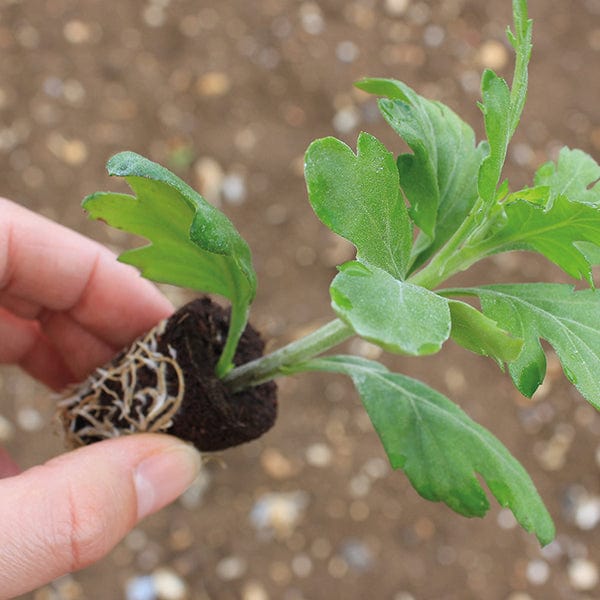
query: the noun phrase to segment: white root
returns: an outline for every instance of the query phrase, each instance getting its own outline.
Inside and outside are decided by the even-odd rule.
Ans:
[[[118,363],[98,368],[82,383],[67,390],[58,404],[58,415],[64,426],[67,441],[71,447],[83,446],[91,440],[96,441],[134,432],[163,432],[170,428],[174,416],[180,408],[185,392],[184,374],[176,360],[176,351],[168,345],[168,355],[158,352],[158,340],[165,330],[168,320],[163,320],[142,339],[136,340]],[[142,383],[138,381],[138,373],[142,370],[154,375],[155,381],[152,386],[141,387]],[[173,393],[169,393],[169,379],[174,373],[176,382]],[[126,422],[126,426],[115,426],[116,421]]]

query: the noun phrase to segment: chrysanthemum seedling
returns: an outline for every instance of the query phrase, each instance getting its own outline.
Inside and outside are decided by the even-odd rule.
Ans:
[[[421,382],[390,371],[379,363],[354,356],[323,354],[355,334],[390,352],[416,356],[436,353],[449,338],[471,351],[490,357],[507,370],[519,391],[530,397],[545,377],[546,359],[540,340],[544,339],[554,348],[567,377],[593,406],[600,407],[600,293],[593,288],[592,265],[600,263],[600,166],[583,151],[566,149],[536,172],[533,186],[513,192],[501,176],[508,145],[519,121],[525,100],[532,29],[525,0],[513,0],[514,31],[507,34],[517,56],[512,87],[489,69],[482,76],[482,109],[487,139],[477,145],[473,130],[445,105],[423,98],[399,80],[364,79],[356,86],[379,97],[381,115],[413,150],[396,158],[372,134],[360,133],[356,153],[341,141],[330,137],[313,142],[306,152],[305,175],[311,205],[322,223],[357,247],[356,259],[341,265],[329,289],[336,318],[318,330],[264,357],[259,335],[246,323],[257,286],[248,245],[224,215],[163,167],[131,152],[119,153],[107,163],[110,174],[125,177],[136,196],[98,192],[83,201],[90,216],[150,240],[150,244],[121,254],[120,260],[138,267],[146,278],[223,296],[232,303],[228,314],[205,298],[184,307],[65,396],[59,410],[72,444],[83,444],[134,431],[162,431],[179,435],[206,451],[225,448],[258,437],[274,423],[276,410],[274,378],[309,371],[342,373],[352,379],[393,467],[402,469],[420,494],[468,516],[483,516],[490,506],[478,474],[501,505],[509,507],[521,525],[546,545],[554,536],[554,525],[528,474],[495,437],[470,419],[456,404]],[[546,257],[575,279],[585,279],[591,288],[577,291],[571,285],[538,283],[440,289],[445,280],[490,255],[514,250],[534,251]],[[478,299],[481,311],[458,297]]]

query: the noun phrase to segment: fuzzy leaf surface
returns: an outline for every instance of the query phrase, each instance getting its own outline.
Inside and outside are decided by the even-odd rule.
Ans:
[[[549,202],[553,202],[557,196],[563,195],[571,201],[600,207],[600,186],[597,182],[600,178],[600,165],[588,154],[580,150],[563,147],[560,152],[556,163],[550,161],[538,169],[535,176],[536,185],[548,186],[550,190]]]
[[[446,295],[474,295],[479,297],[483,313],[498,322],[515,336],[524,340],[523,350],[516,360],[509,364],[509,371],[516,386],[524,395],[531,397],[544,378],[546,367],[545,355],[539,339],[545,339],[554,348],[567,377],[591,404],[600,409],[600,308],[600,292],[590,289],[575,291],[572,285],[562,284],[531,283],[519,284],[495,285],[445,291]]]
[[[411,206],[410,213],[415,223],[422,231],[413,251],[416,256],[415,267],[422,263],[446,242],[466,216],[477,198],[477,177],[480,164],[487,151],[487,144],[476,145],[473,129],[443,103],[425,99],[405,84],[397,80],[372,78],[359,81],[356,86],[365,91],[388,98],[379,101],[380,111],[390,125],[410,147],[413,152],[401,155],[398,159],[401,186]]]
[[[508,30],[507,36],[516,53],[515,71],[511,89],[505,81],[488,68],[484,73],[481,81],[482,101],[479,105],[483,114],[486,133],[490,149],[489,155],[482,162],[478,178],[478,186],[479,196],[488,204],[493,203],[496,197],[496,190],[500,180],[509,142],[518,124],[525,103],[528,77],[527,68],[531,54],[532,23],[527,14],[527,0],[513,0],[514,33]]]
[[[333,309],[340,318],[354,329],[357,334],[391,352],[412,355],[425,355],[437,352],[450,334],[450,312],[448,306],[448,300],[422,287],[396,279],[382,269],[355,261],[351,261],[339,267],[340,272],[334,279],[330,288]]]
[[[489,508],[489,501],[476,475],[481,476],[501,506],[509,507],[522,527],[529,532],[534,532],[542,545],[548,544],[555,535],[554,525],[533,483],[525,470],[495,436],[469,418],[467,414],[447,398],[419,381],[389,371],[379,363],[352,356],[333,356],[316,359],[299,366],[298,370],[313,370],[343,373],[352,379],[393,467],[403,469],[417,493],[429,500],[443,502],[458,513],[468,516],[484,516]]]
[[[362,132],[357,140],[357,153],[338,139],[329,137],[314,141],[307,150],[305,158],[305,176],[310,202],[319,219],[334,232],[353,243],[357,249],[358,258],[383,269],[398,279],[402,279],[406,273],[412,241],[412,232],[407,210],[400,192],[397,168],[392,154],[374,137]]]
[[[474,247],[475,252],[486,255],[513,250],[530,250],[539,252],[558,266],[571,276],[577,279],[583,278],[592,284],[591,264],[585,253],[576,244],[583,241],[600,247],[600,207],[570,201],[565,195],[559,195],[551,203],[547,201],[545,206],[541,203],[518,199],[504,204],[506,219],[502,227],[495,230],[479,244]]]
[[[112,226],[146,238],[150,244],[121,254],[119,260],[137,267],[144,277],[157,281],[221,295],[232,301],[232,317],[230,329],[231,344],[235,345],[246,324],[248,308],[256,293],[256,278],[248,246],[227,217],[207,202],[189,186],[165,168],[133,152],[122,152],[112,157],[106,166],[110,175],[124,177],[136,196],[106,192],[99,192],[85,198],[82,205],[92,218],[102,220]]]
[[[456,343],[473,352],[493,358],[501,368],[505,362],[510,362],[516,359],[520,353],[523,346],[523,340],[513,337],[505,330],[499,327],[497,323],[477,310],[469,304],[455,300],[449,300],[449,306],[452,322],[451,337]]]

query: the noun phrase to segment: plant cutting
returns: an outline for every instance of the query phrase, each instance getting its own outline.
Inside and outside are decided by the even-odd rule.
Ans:
[[[69,442],[74,446],[138,431],[168,432],[190,441],[203,451],[221,450],[259,437],[273,425],[277,410],[275,378],[309,372],[341,373],[352,380],[393,467],[403,470],[418,493],[428,500],[441,501],[465,516],[483,516],[491,506],[478,474],[500,505],[510,508],[520,525],[547,545],[555,535],[553,522],[528,474],[495,436],[469,418],[454,402],[425,384],[365,358],[327,352],[355,335],[393,353],[418,357],[437,353],[449,338],[474,353],[489,357],[508,372],[518,391],[530,398],[545,378],[546,358],[540,339],[552,345],[567,377],[590,404],[600,408],[600,295],[593,286],[592,266],[600,262],[600,166],[584,152],[563,147],[557,159],[540,166],[530,187],[514,191],[502,174],[508,146],[521,117],[526,95],[532,33],[526,0],[513,0],[514,26],[506,35],[516,54],[512,85],[488,69],[482,75],[480,104],[487,138],[477,144],[473,129],[444,104],[424,98],[402,82],[389,79],[362,79],[356,87],[377,96],[381,115],[412,150],[395,157],[374,135],[360,133],[355,151],[332,136],[314,141],[305,154],[305,175],[310,205],[324,225],[356,246],[356,258],[339,266],[329,289],[334,318],[325,326],[265,356],[260,336],[247,322],[257,283],[249,248],[227,217],[167,169],[133,152],[121,152],[108,161],[109,174],[125,178],[135,195],[97,191],[82,202],[91,217],[147,239],[150,244],[123,253],[118,260],[136,266],[146,278],[225,297],[231,305],[226,311],[205,296],[179,309],[79,385],[66,391],[58,409]],[[500,284],[459,288],[442,286],[452,276],[490,256],[516,250],[537,252],[588,287],[552,283]]]

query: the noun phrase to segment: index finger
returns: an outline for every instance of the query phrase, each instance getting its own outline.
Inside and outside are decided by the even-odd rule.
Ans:
[[[46,311],[65,313],[87,332],[111,346],[121,347],[173,311],[172,305],[151,283],[141,278],[136,270],[115,260],[114,255],[103,246],[71,230],[0,197],[0,301],[9,299],[14,307],[20,302],[27,307],[28,319]]]

